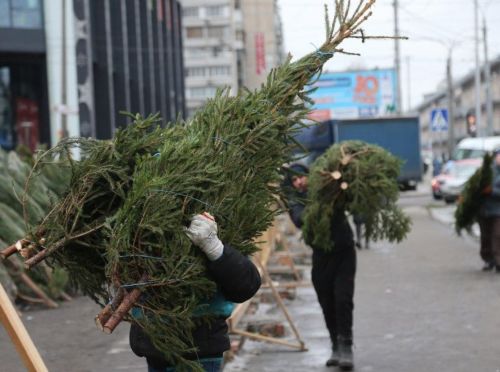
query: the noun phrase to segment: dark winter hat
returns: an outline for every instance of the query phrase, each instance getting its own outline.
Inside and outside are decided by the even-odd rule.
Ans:
[[[309,172],[309,171],[308,167],[302,164],[298,163],[291,163],[293,164],[285,165],[282,167],[284,175],[284,178],[281,185],[283,189],[288,190],[292,189],[292,180],[293,176],[307,176]]]
[[[286,167],[286,168],[292,177],[294,175],[305,176],[309,174],[309,168],[306,166],[300,163],[293,163]]]

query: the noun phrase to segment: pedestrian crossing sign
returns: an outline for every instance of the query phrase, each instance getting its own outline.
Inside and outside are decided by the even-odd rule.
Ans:
[[[431,112],[431,123],[430,127],[432,132],[443,132],[448,131],[449,123],[448,109],[433,109]]]

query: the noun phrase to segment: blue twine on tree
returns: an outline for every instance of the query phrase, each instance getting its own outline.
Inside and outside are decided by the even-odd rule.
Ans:
[[[324,52],[319,49],[314,43],[309,43],[316,49],[315,53],[320,56],[322,56],[333,57],[335,53],[334,51],[330,52]]]
[[[155,280],[151,281],[141,282],[129,284],[124,284],[119,287],[123,288],[131,288],[145,286],[153,284],[156,284],[161,282],[161,280]]]
[[[182,193],[173,191],[172,190],[162,189],[154,189],[151,191],[159,192],[163,192],[177,196],[182,196],[187,197],[191,199],[199,202],[215,210],[216,208],[210,204],[194,197],[187,194]]]
[[[122,258],[135,258],[135,257],[151,259],[160,260],[165,260],[164,258],[160,257],[145,255],[120,255],[117,257]]]

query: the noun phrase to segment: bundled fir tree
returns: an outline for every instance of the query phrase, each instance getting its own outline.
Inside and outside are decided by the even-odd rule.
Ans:
[[[464,186],[464,188],[460,196],[458,205],[455,211],[455,228],[457,233],[460,234],[462,230],[471,231],[473,224],[478,222],[479,218],[480,209],[486,196],[484,192],[486,188],[491,186],[493,175],[492,164],[493,160],[493,156],[489,154],[485,154],[482,165],[469,179]]]
[[[350,1],[337,0],[333,22],[326,15],[326,41],[318,50],[292,63],[290,58],[271,72],[259,91],[242,91],[235,97],[231,97],[228,90],[220,90],[190,122],[162,128],[156,117],[133,116],[133,124],[118,132],[112,141],[100,141],[81,139],[64,141],[51,151],[58,151],[76,145],[81,147],[84,159],[71,165],[71,183],[64,196],[39,223],[33,225],[20,250],[30,257],[25,263],[28,268],[48,258],[69,270],[71,281],[105,308],[95,320],[108,333],[123,319],[139,323],[166,359],[182,368],[200,369],[198,364],[183,359],[182,355],[193,350],[191,332],[194,326],[194,312],[215,293],[215,284],[206,277],[205,259],[186,236],[184,230],[193,214],[209,211],[218,221],[220,239],[245,254],[256,252],[254,241],[270,224],[278,210],[272,208],[279,192],[280,166],[288,160],[294,132],[308,113],[307,85],[334,53],[345,53],[339,46],[346,38],[370,39],[362,32],[361,25],[370,15],[375,0],[361,1],[355,9],[350,7]],[[128,315],[133,305],[135,317]]]
[[[400,171],[401,161],[379,146],[369,144],[359,141],[346,141],[334,145],[313,163],[308,184],[308,202],[305,210],[303,232],[306,242],[316,248],[330,251],[336,248],[331,246],[330,233],[333,214],[335,210],[343,211],[355,215],[362,216],[366,225],[366,237],[371,240],[385,239],[399,242],[404,239],[410,229],[411,221],[397,205],[399,190],[397,179]]]
[[[32,187],[29,196],[25,191],[26,182],[32,173],[33,157],[29,151],[17,151],[5,152],[0,149],[0,249],[6,248],[5,241],[11,242],[25,235],[27,226],[24,219],[28,217],[28,222],[38,222],[48,211],[51,204],[55,202],[60,194],[67,186],[67,174],[64,170],[65,160],[60,157],[56,166],[53,157],[48,165],[43,168],[43,172],[37,176],[37,183]],[[17,257],[13,257],[1,264],[3,272],[10,276],[11,281],[3,280],[1,282],[10,286],[15,285],[18,289],[16,293],[19,298],[36,302],[44,301],[46,305],[54,307],[56,303],[51,299],[57,299],[62,295],[67,283],[67,274],[60,268],[50,269],[45,265],[27,273],[23,270],[22,262]],[[38,296],[42,296],[41,300]]]

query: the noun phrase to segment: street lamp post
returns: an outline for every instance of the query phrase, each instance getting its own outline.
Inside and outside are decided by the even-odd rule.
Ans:
[[[455,145],[454,115],[454,91],[452,75],[452,49],[450,46],[447,61],[447,69],[446,67],[447,75],[447,81],[448,113],[449,123],[448,134],[448,154],[450,159],[452,155]]]
[[[480,87],[481,82],[480,79],[479,51],[479,32],[478,28],[479,26],[479,11],[478,0],[474,0],[474,27],[475,49],[475,109],[476,123],[478,135],[484,135],[484,130],[481,119],[481,110]]]

